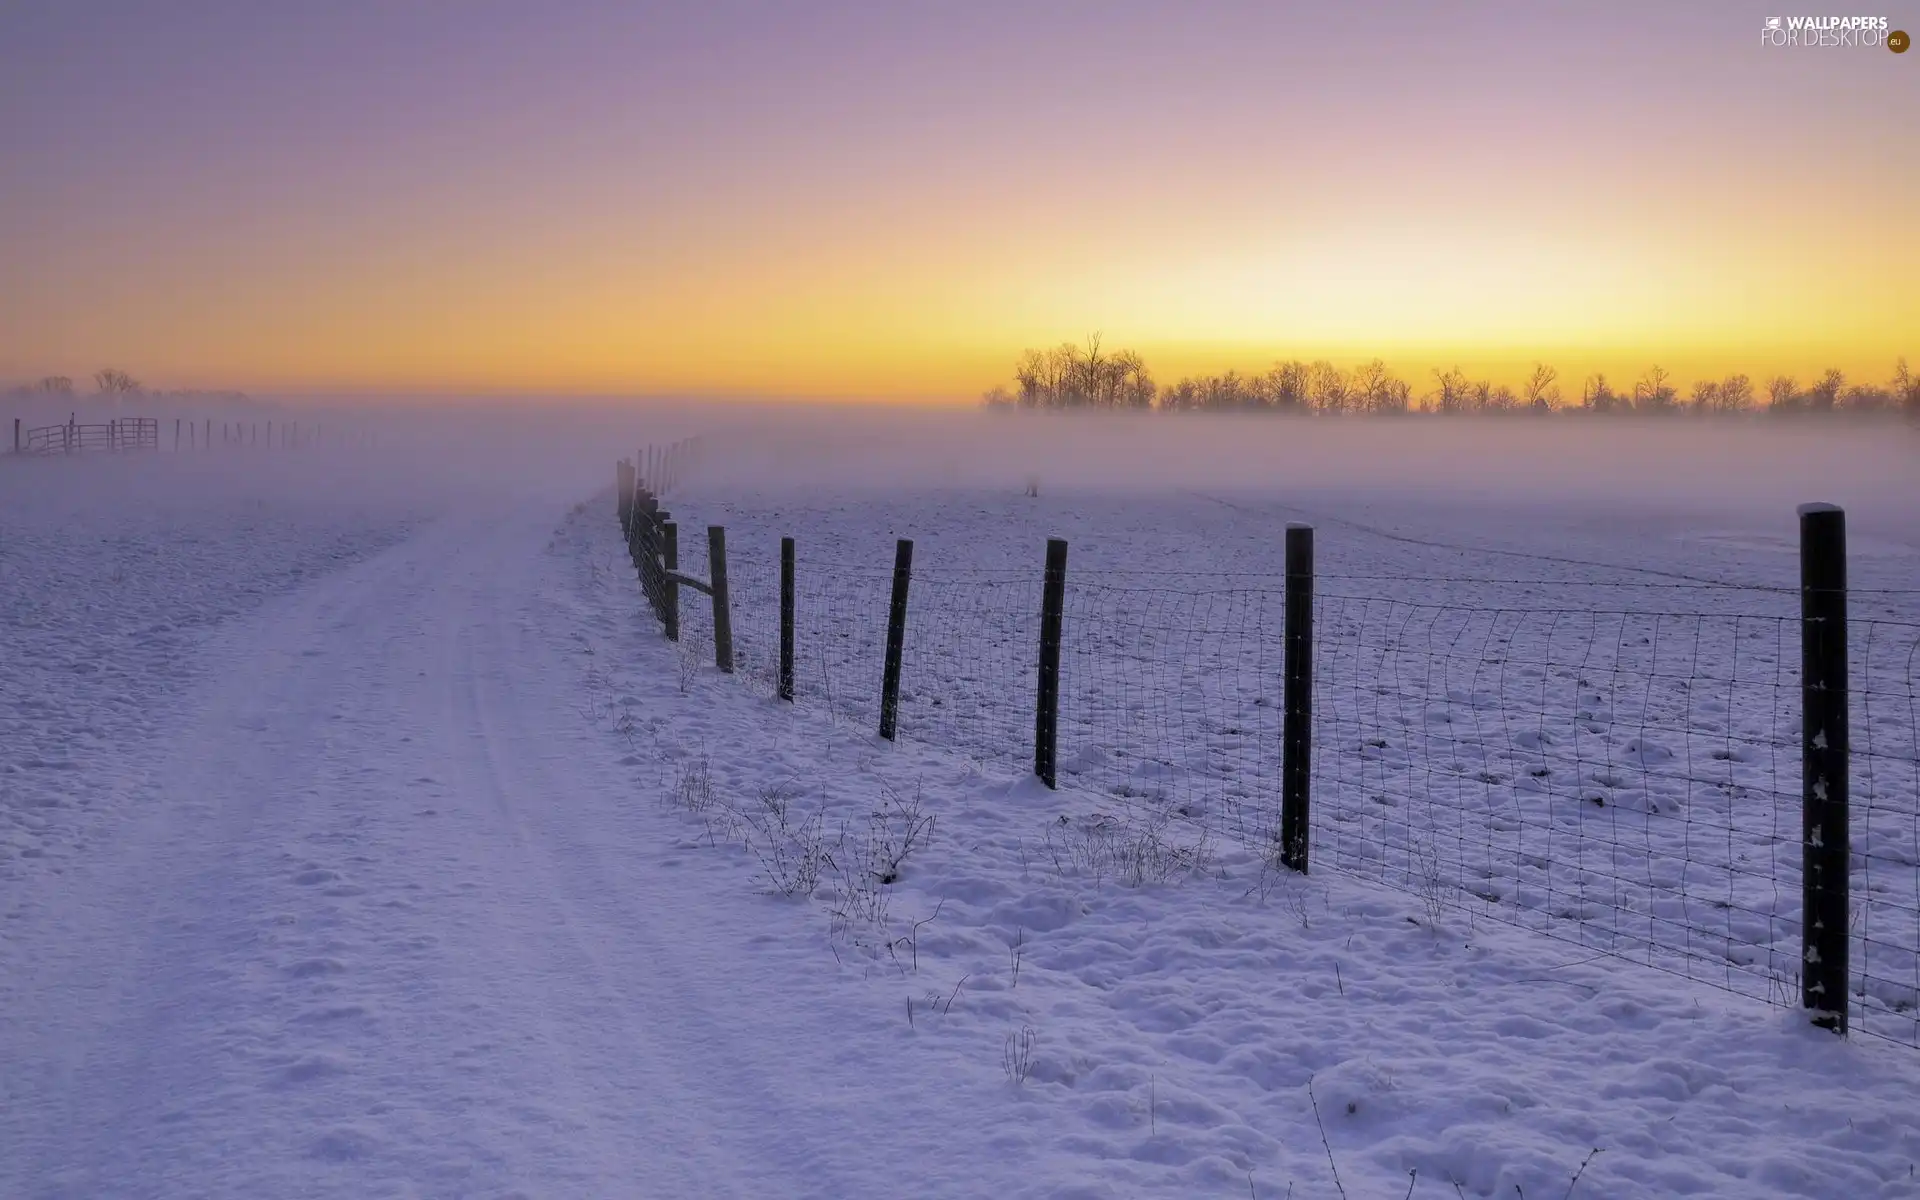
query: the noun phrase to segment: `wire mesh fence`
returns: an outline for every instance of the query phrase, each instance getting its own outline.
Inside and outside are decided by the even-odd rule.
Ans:
[[[1315,580],[1311,861],[1414,894],[1436,922],[1455,914],[1502,921],[1775,1004],[1799,1003],[1803,949],[1801,635],[1797,589],[1323,576]],[[1091,806],[1194,838],[1227,839],[1269,855],[1279,848],[1286,593],[1284,578],[1068,571],[1060,672],[1058,783]],[[1854,1030],[1920,1047],[1920,623],[1854,620],[1849,663],[1852,762],[1850,1023]],[[1033,570],[971,570],[924,562],[911,576],[898,732],[1002,769],[1031,769],[1043,575]],[[795,558],[795,701],[870,732],[878,722],[892,573],[808,556],[804,540]],[[729,549],[735,668],[753,686],[775,695],[781,643],[779,545],[762,538]],[[704,605],[685,611],[682,642],[711,645]]]

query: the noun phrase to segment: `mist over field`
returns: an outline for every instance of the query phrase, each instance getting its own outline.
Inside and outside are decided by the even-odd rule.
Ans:
[[[648,444],[704,433],[713,451],[700,467],[707,485],[789,489],[1021,491],[1035,479],[1044,493],[1170,494],[1197,489],[1317,499],[1322,505],[1403,506],[1402,520],[1452,523],[1471,534],[1476,510],[1498,515],[1498,524],[1576,520],[1600,530],[1611,518],[1791,531],[1794,506],[1816,500],[1844,505],[1856,534],[1920,548],[1920,427],[1896,419],[1420,418],[1391,419],[1157,414],[1018,414],[740,401],[713,403],[498,397],[455,403],[359,397],[349,402],[278,401],[172,407],[163,400],[124,405],[124,414],[159,417],[162,449],[173,449],[176,416],[194,425],[197,439],[210,423],[219,453],[196,460],[213,473],[260,471],[261,485],[298,489],[321,479],[365,497],[400,491],[425,499],[437,487],[525,488],[538,482],[612,477],[612,463]],[[322,434],[321,455],[252,457],[217,442],[227,424],[236,438],[264,439],[270,420],[282,439],[293,422],[307,439]],[[51,412],[13,405],[0,418],[51,419]],[[108,420],[98,409],[78,419]]]

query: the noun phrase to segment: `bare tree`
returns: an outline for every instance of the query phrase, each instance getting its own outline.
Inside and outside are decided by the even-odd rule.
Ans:
[[[1537,362],[1522,385],[1521,398],[1526,408],[1539,412],[1546,411],[1558,405],[1560,395],[1556,382],[1558,375],[1556,368]]]
[[[1144,410],[1152,407],[1157,390],[1142,357],[1137,352],[1126,350],[1115,355],[1110,365],[1113,376],[1112,395],[1115,407],[1133,410]]]
[[[1445,414],[1461,413],[1467,406],[1470,383],[1457,366],[1445,372],[1436,369],[1432,372],[1437,384],[1433,399],[1436,411]]]
[[[1311,389],[1315,407],[1326,412],[1341,412],[1346,410],[1352,397],[1351,387],[1346,376],[1329,361],[1319,360],[1312,364],[1311,371],[1312,378]]]
[[[1676,390],[1670,382],[1670,374],[1662,367],[1655,365],[1650,368],[1634,386],[1634,405],[1637,410],[1645,412],[1670,412],[1677,398]]]
[[[1769,410],[1776,412],[1784,412],[1793,411],[1801,407],[1801,400],[1797,388],[1797,382],[1793,376],[1779,375],[1770,379],[1767,384],[1767,392],[1769,400]]]
[[[1407,412],[1410,389],[1404,382],[1394,377],[1381,359],[1376,358],[1357,367],[1351,377],[1351,391],[1355,405],[1365,411],[1377,414],[1395,414]]]
[[[1706,413],[1718,410],[1720,385],[1716,380],[1698,380],[1692,386],[1690,400],[1691,408],[1697,413]]]
[[[1295,360],[1276,364],[1260,381],[1266,406],[1279,410],[1296,411],[1310,407],[1312,402],[1312,370],[1307,363]]]
[[[94,377],[99,393],[116,396],[139,392],[141,388],[140,383],[128,373],[118,369],[109,368],[97,371]]]
[[[1888,389],[1876,385],[1867,384],[1851,386],[1841,396],[1840,403],[1847,411],[1868,413],[1885,411],[1897,407],[1898,403]]]
[[[1604,373],[1595,373],[1583,384],[1582,407],[1597,413],[1607,413],[1621,407],[1621,398],[1612,390]]]
[[[32,390],[45,394],[60,395],[71,395],[74,390],[73,380],[65,376],[47,376],[37,381]]]
[[[1819,382],[1809,389],[1806,398],[1808,408],[1813,411],[1822,412],[1831,412],[1836,408],[1845,385],[1844,373],[1836,369],[1828,369],[1822,376]]]
[[[1751,381],[1745,374],[1731,374],[1720,382],[1716,395],[1716,404],[1719,411],[1726,412],[1741,412],[1749,409],[1753,406],[1754,393]]]
[[[1911,373],[1906,359],[1902,357],[1896,360],[1891,389],[1897,402],[1911,414],[1920,416],[1920,378]]]

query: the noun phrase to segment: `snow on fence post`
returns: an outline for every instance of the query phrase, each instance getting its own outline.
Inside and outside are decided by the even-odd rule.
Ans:
[[[900,683],[913,545],[911,540],[899,539],[897,543],[884,665],[879,735],[886,740],[893,741],[896,735]]]
[[[1284,613],[1285,627],[1282,762],[1281,863],[1304,874],[1309,870],[1313,636],[1313,527],[1304,524],[1289,524],[1286,531]]]
[[[727,577],[724,527],[715,525],[708,527],[709,557],[709,580],[712,601],[716,667],[724,673],[733,673],[734,665]]]
[[[795,540],[791,537],[783,537],[781,543],[780,586],[780,643],[777,692],[780,699],[790,702],[794,700],[795,605]]]
[[[1034,743],[1034,772],[1050,788],[1057,788],[1057,723],[1059,700],[1059,671],[1064,603],[1064,585],[1069,544],[1064,539],[1050,538],[1047,543],[1043,590]]]
[[[659,603],[665,634],[669,641],[679,641],[679,585],[673,574],[678,570],[677,525],[671,521],[663,521],[659,526],[662,572]]]
[[[1813,1012],[1813,1023],[1844,1036],[1848,1032],[1849,916],[1849,769],[1847,595],[1844,511],[1830,504],[1807,504],[1799,507],[1802,581],[1803,917],[1802,1005]]]

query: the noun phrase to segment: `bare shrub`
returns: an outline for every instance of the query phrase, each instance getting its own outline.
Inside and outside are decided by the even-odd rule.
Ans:
[[[1026,1083],[1031,1074],[1038,1036],[1033,1026],[1024,1024],[1019,1031],[1008,1033],[1003,1049],[1003,1068],[1010,1082],[1018,1086]]]
[[[1059,875],[1078,874],[1100,886],[1110,875],[1129,887],[1166,883],[1204,871],[1214,858],[1211,836],[1204,827],[1195,830],[1189,841],[1173,837],[1171,819],[1126,820],[1107,814],[1097,814],[1077,824],[1065,815],[1048,827],[1044,843]]]
[[[805,816],[795,813],[796,790],[790,780],[761,788],[754,809],[736,814],[745,826],[743,833],[746,846],[760,862],[769,889],[785,897],[809,897],[817,890],[823,871],[832,865],[834,848],[826,836],[824,808]]]

